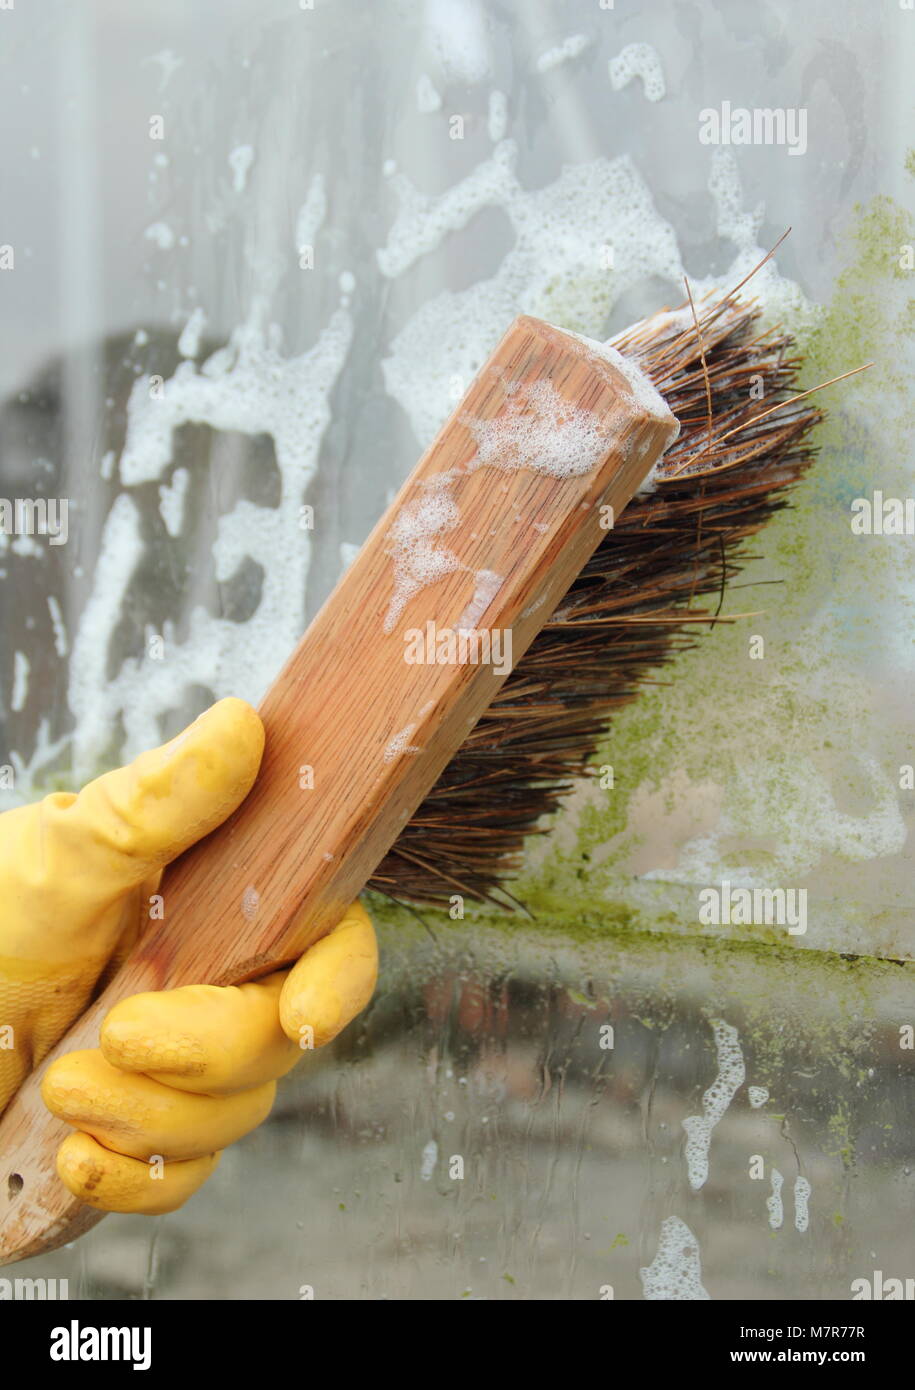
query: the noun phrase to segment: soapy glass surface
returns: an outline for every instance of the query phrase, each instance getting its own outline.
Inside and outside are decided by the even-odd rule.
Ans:
[[[76,783],[173,733],[214,698],[230,692],[256,702],[324,597],[514,314],[525,311],[602,340],[648,311],[682,303],[685,273],[695,294],[739,281],[790,223],[793,236],[754,282],[770,316],[796,331],[810,354],[809,385],[874,357],[875,370],[825,402],[834,410],[814,473],[760,538],[724,612],[760,615],[711,632],[616,721],[603,758],[616,769],[614,792],[578,789],[550,837],[534,845],[520,890],[543,920],[572,936],[585,920],[606,932],[609,953],[622,930],[697,933],[697,892],[720,881],[808,890],[807,934],[749,930],[779,946],[912,955],[910,798],[899,781],[910,752],[912,586],[904,537],[852,535],[848,516],[855,497],[909,492],[911,345],[900,310],[899,248],[909,242],[904,109],[908,16],[851,4],[813,3],[799,28],[790,4],[704,3],[658,14],[580,3],[538,7],[437,0],[411,10],[395,3],[297,8],[275,1],[130,11],[117,25],[103,2],[21,14],[0,97],[18,208],[1,369],[3,496],[71,498],[67,544],[36,536],[2,536],[3,604],[4,805]],[[699,112],[727,100],[737,107],[806,109],[806,148],[702,144]],[[703,1117],[702,1096],[717,1072],[714,1033],[695,1026],[697,1064],[688,1114]],[[424,1150],[402,1134],[395,1167],[420,1179]],[[645,1216],[646,1268],[659,1250],[661,1211]],[[860,1094],[849,1101],[848,1124],[872,1124]],[[676,1214],[703,1244],[703,1226],[682,1205]],[[749,638],[761,636],[765,659],[749,659]],[[407,1031],[396,1045],[412,1056],[417,1040]]]

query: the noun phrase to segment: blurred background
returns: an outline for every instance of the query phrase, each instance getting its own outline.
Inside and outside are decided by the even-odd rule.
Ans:
[[[518,890],[528,914],[424,914],[425,926],[378,900],[385,972],[374,1006],[335,1047],[287,1080],[271,1122],[225,1156],[219,1176],[181,1212],[154,1222],[112,1216],[73,1247],[24,1265],[94,1297],[355,1298],[848,1298],[855,1277],[912,1277],[912,1061],[903,1030],[915,1021],[912,869],[912,537],[852,534],[849,508],[857,496],[912,496],[913,11],[863,0],[598,2],[198,0],[198,4],[47,3],[0,12],[1,212],[0,490],[5,498],[68,499],[67,539],[1,534],[0,807],[74,785],[169,735],[221,694],[257,699],[514,313],[530,312],[599,338],[693,291],[735,285],[791,225],[777,258],[753,282],[769,318],[797,334],[809,386],[872,360],[870,372],[824,394],[818,461],[784,512],[754,541],[724,611],[757,616],[707,633],[614,722],[604,753],[616,772],[612,791],[583,783],[530,852]],[[721,881],[808,889],[807,935],[698,925],[697,886]],[[804,144],[703,144],[702,112],[723,105],[804,113]],[[765,636],[766,660],[748,660],[749,635]]]

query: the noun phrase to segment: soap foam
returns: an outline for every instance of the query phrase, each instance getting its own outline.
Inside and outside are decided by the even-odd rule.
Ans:
[[[478,448],[463,467],[467,473],[488,465],[505,472],[523,469],[560,479],[590,472],[608,452],[608,439],[594,414],[566,400],[547,379],[530,382],[504,380],[505,402],[499,414],[485,421],[471,415],[461,415]],[[460,513],[450,490],[456,476],[453,470],[423,481],[424,495],[401,508],[387,537],[394,572],[393,591],[383,625],[385,633],[391,633],[409,601],[425,588],[466,566],[439,541],[459,525]],[[474,595],[458,622],[458,629],[473,629],[497,593],[503,577],[485,569],[477,573]]]
[[[490,158],[481,162],[467,178],[435,198],[421,194],[404,174],[392,173],[390,183],[400,203],[398,215],[388,234],[386,245],[376,253],[378,264],[385,277],[394,278],[402,274],[421,256],[438,246],[446,234],[463,228],[480,209],[499,202],[517,187],[514,171],[515,147],[512,141],[504,141],[495,147]]]
[[[394,574],[393,592],[383,626],[386,633],[391,633],[410,599],[423,589],[461,568],[461,562],[454,553],[435,544],[437,538],[455,529],[460,522],[460,512],[448,490],[450,475],[443,474],[424,483],[425,495],[401,508],[388,535]]]
[[[641,79],[646,99],[653,102],[663,99],[666,93],[666,86],[661,62],[657,52],[649,43],[630,43],[614,58],[609,61],[609,73],[611,84],[614,90],[620,90],[635,78]]]
[[[424,22],[426,42],[446,79],[474,86],[484,79],[491,70],[492,58],[486,17],[479,0],[426,0]]]
[[[538,57],[536,64],[537,72],[544,73],[551,70],[581,54],[594,41],[587,35],[579,33],[567,37],[562,43],[547,50]]]
[[[484,568],[476,574],[476,583],[473,597],[458,619],[456,626],[458,631],[472,630],[476,629],[480,619],[498,593],[503,583],[503,576]]]
[[[414,721],[395,734],[385,747],[383,758],[385,763],[390,763],[405,754],[416,754],[422,751],[418,746],[412,745],[408,742],[418,726]]]
[[[438,1144],[433,1140],[429,1140],[424,1147],[422,1153],[420,1172],[421,1181],[429,1181],[433,1176],[438,1159]]]
[[[389,277],[403,276],[422,256],[468,224],[475,213],[488,206],[504,209],[515,238],[493,277],[458,292],[444,291],[421,306],[394,339],[382,367],[387,390],[402,406],[422,447],[431,442],[449,412],[453,379],[472,380],[517,313],[531,313],[572,330],[596,333],[625,287],[649,276],[666,280],[681,294],[683,268],[673,231],[655,210],[647,187],[628,157],[565,167],[556,182],[529,192],[521,188],[515,172],[518,148],[508,139],[494,148],[491,157],[436,199],[419,192],[403,174],[391,181],[401,206],[377,259],[382,272]],[[596,251],[604,244],[614,247],[614,270],[603,269]]]
[[[657,1254],[649,1266],[641,1268],[639,1272],[645,1299],[649,1301],[705,1301],[711,1298],[701,1282],[701,1257],[698,1242],[687,1225],[679,1217],[671,1216],[662,1223]]]
[[[521,615],[522,619],[529,617],[539,610],[547,601],[550,595],[552,585],[548,585],[543,592],[522,611]]]
[[[835,854],[853,863],[898,853],[906,842],[908,831],[898,800],[898,788],[892,774],[878,760],[860,755],[857,761],[871,802],[863,814],[855,815],[838,809],[829,776],[814,763],[801,737],[791,738],[793,753],[780,772],[779,834],[769,860],[761,869],[757,863],[733,864],[733,856],[722,848],[738,841],[747,843],[760,836],[772,841],[772,804],[759,796],[761,764],[749,758],[738,762],[729,788],[730,804],[722,812],[714,830],[697,835],[681,845],[677,867],[649,871],[642,877],[674,883],[700,884],[721,881],[721,863],[727,863],[730,882],[746,888],[765,888],[774,882],[794,883],[808,875],[827,857]],[[781,703],[775,697],[757,704],[755,714],[761,747],[767,740],[784,748],[786,734]]]
[[[186,358],[194,358],[199,354],[201,337],[206,324],[206,316],[202,306],[197,306],[190,316],[178,340],[178,349],[181,355]]]
[[[58,657],[66,657],[68,650],[68,643],[66,630],[59,602],[54,596],[50,595],[46,598],[53,629],[55,651]]]
[[[477,443],[477,452],[467,465],[469,471],[488,464],[504,471],[525,469],[560,479],[589,473],[606,455],[610,445],[607,433],[593,413],[566,400],[548,380],[505,382],[506,403],[501,413],[488,421],[467,415],[460,417]]]
[[[9,751],[9,761],[15,772],[15,787],[0,787],[0,802],[4,807],[23,804],[35,798],[39,791],[45,789],[44,777],[47,769],[54,764],[72,740],[72,735],[68,733],[53,741],[50,739],[48,718],[39,719],[33,752],[27,762],[14,748]]]
[[[769,1227],[774,1230],[780,1229],[783,1223],[783,1204],[782,1197],[783,1177],[778,1169],[772,1168],[770,1176],[771,1180],[771,1195],[766,1199]]]
[[[159,742],[161,714],[173,709],[183,687],[193,685],[257,702],[303,630],[310,541],[299,525],[299,509],[330,414],[329,397],[348,351],[352,326],[346,313],[335,313],[309,351],[287,359],[268,320],[271,283],[260,284],[246,319],[200,369],[188,360],[166,381],[164,399],[150,402],[147,381],[140,379],[128,407],[128,443],[121,461],[122,494],[115,499],[104,527],[92,588],[73,637],[68,696],[73,722],[73,780],[94,775],[121,719],[125,727],[124,758]],[[679,303],[684,269],[672,227],[657,212],[649,189],[628,156],[567,166],[555,180],[531,191],[522,187],[515,172],[516,148],[505,136],[508,103],[503,91],[489,93],[491,157],[438,197],[427,196],[397,174],[393,158],[383,168],[401,205],[377,260],[384,276],[405,276],[421,257],[461,231],[481,208],[499,208],[508,220],[514,240],[493,277],[458,292],[444,292],[420,306],[394,339],[382,368],[388,393],[402,406],[420,443],[429,443],[452,408],[453,378],[472,379],[516,313],[527,312],[597,335],[622,293],[654,276],[667,283]],[[279,508],[261,508],[243,500],[220,519],[213,563],[221,579],[229,579],[250,559],[264,570],[261,602],[246,623],[229,622],[192,605],[182,642],[170,634],[164,663],[134,655],[110,673],[110,648],[149,544],[130,490],[168,477],[175,429],[188,422],[273,438],[282,488]],[[737,247],[737,257],[720,278],[694,282],[694,293],[733,283],[760,258],[758,217],[744,211],[733,153],[716,149],[709,184],[718,212],[718,233]],[[453,73],[481,75],[489,60],[485,23],[478,6],[468,7],[439,2],[428,10],[443,60]],[[878,827],[849,817],[845,839],[862,859],[905,835],[886,783],[886,812]],[[324,177],[316,172],[295,221],[294,251],[314,246],[328,211]],[[777,316],[810,311],[799,291],[768,262],[753,284]],[[66,745],[66,738],[52,743],[42,722],[31,758],[9,757],[17,769],[17,796]],[[180,351],[196,356],[199,318],[195,308],[180,338]],[[806,829],[799,842],[804,863],[821,853]],[[172,246],[176,235],[166,223],[155,223],[153,239]],[[176,493],[162,513],[163,527],[178,526]],[[688,871],[704,856],[694,841],[680,861]],[[817,807],[804,804],[803,821],[820,831]],[[612,270],[598,263],[602,245],[613,248]],[[103,477],[115,477],[114,455],[103,460]],[[448,27],[456,13],[462,36],[456,43]],[[140,328],[133,341],[143,347],[150,335]]]
[[[492,143],[497,143],[503,140],[506,134],[508,126],[508,103],[506,94],[496,88],[490,93],[488,105],[487,132]]]
[[[313,247],[318,233],[326,217],[327,203],[324,175],[316,174],[311,180],[306,198],[300,207],[296,218],[295,241],[295,249],[299,255],[306,248]]]
[[[233,192],[238,193],[244,192],[249,171],[254,161],[255,153],[253,147],[248,144],[238,146],[231,151],[228,157],[228,161],[233,175]]]
[[[703,1115],[686,1117],[681,1123],[687,1135],[685,1154],[690,1184],[694,1191],[703,1186],[708,1176],[709,1150],[712,1132],[726,1111],[737,1090],[745,1082],[745,1065],[736,1029],[721,1021],[714,1021],[713,1026],[717,1053],[718,1073],[716,1079],[703,1095]]]
[[[182,362],[165,385],[161,399],[151,398],[148,378],[137,378],[128,403],[127,435],[120,463],[122,482],[129,488],[158,479],[170,465],[175,429],[190,422],[272,438],[282,489],[279,507],[258,506],[243,498],[220,519],[213,551],[215,579],[225,583],[248,558],[261,566],[264,575],[259,606],[245,624],[221,618],[192,607],[184,640],[167,636],[167,662],[139,656],[126,659],[113,679],[108,676],[108,649],[143,550],[139,514],[128,491],[116,498],[103,530],[92,590],[80,621],[71,660],[68,698],[76,723],[73,749],[75,778],[93,776],[120,714],[125,728],[124,757],[130,757],[160,741],[158,714],[173,707],[182,687],[195,685],[258,703],[267,685],[281,668],[302,632],[310,540],[299,524],[303,491],[316,470],[318,450],[330,415],[329,397],[349,349],[353,327],[348,312],[338,308],[312,348],[296,357],[284,357],[269,327],[261,323],[264,299],[256,299],[247,321],[233,333],[228,346],[198,368],[190,361]],[[177,519],[178,497],[166,492],[164,518]]]
[[[12,689],[10,699],[11,711],[16,712],[22,711],[28,698],[30,663],[25,653],[17,650],[14,654],[14,665]]]
[[[159,487],[159,510],[169,535],[176,538],[182,530],[184,516],[185,500],[190,479],[189,471],[185,468],[177,468],[174,473],[170,485],[164,485]]]
[[[618,369],[625,378],[640,409],[649,415],[669,423],[671,428],[670,444],[679,436],[680,425],[664,398],[647,375],[633,358],[620,352],[613,344],[612,340],[602,342],[588,337],[583,334],[570,334]]]
[[[175,235],[173,230],[166,222],[158,221],[146,228],[144,235],[146,239],[153,241],[160,250],[169,250],[175,245]]]

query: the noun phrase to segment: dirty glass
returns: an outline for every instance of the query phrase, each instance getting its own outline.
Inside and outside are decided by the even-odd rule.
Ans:
[[[516,891],[524,912],[409,913],[375,898],[384,972],[367,1015],[284,1082],[270,1122],[226,1153],[218,1174],[182,1211],[158,1220],[112,1216],[71,1247],[22,1264],[21,1272],[69,1279],[71,1296],[175,1298],[852,1298],[855,1281],[912,1277],[913,992],[911,431],[913,222],[911,85],[915,16],[904,4],[707,0],[664,6],[466,0],[87,4],[1,11],[4,203],[0,453],[4,498],[69,499],[55,534],[2,533],[3,808],[85,780],[171,735],[219,695],[257,700],[510,319],[523,311],[601,339],[685,294],[736,285],[791,225],[792,233],[753,282],[767,316],[797,336],[808,387],[872,361],[867,373],[825,391],[816,465],[746,554],[723,614],[615,719],[599,759],[615,776],[575,787],[548,833],[532,840]],[[700,893],[725,886],[803,892],[803,925],[701,919]],[[768,114],[745,141],[737,112]]]

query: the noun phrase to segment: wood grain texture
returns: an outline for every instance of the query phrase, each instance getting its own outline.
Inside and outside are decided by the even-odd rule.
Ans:
[[[677,430],[672,415],[634,390],[623,371],[583,341],[527,316],[516,320],[315,619],[261,705],[267,748],[255,787],[234,816],[168,868],[162,884],[165,919],[154,923],[106,991],[23,1086],[0,1121],[0,1260],[8,1262],[71,1240],[101,1216],[69,1195],[54,1172],[56,1149],[69,1130],[45,1112],[38,1089],[46,1062],[66,1051],[97,1045],[99,1023],[114,1002],[138,991],[195,983],[239,983],[288,964],[337,922],[494,696],[508,673],[482,661],[418,664],[407,661],[409,631],[455,631],[470,611],[478,633],[511,633],[511,658],[516,664],[603,536],[600,507],[608,503],[618,515]],[[563,431],[580,432],[594,459],[587,470],[562,477],[538,470],[523,437],[525,419],[538,421],[538,438],[561,444]],[[437,555],[440,578],[395,601],[412,556],[397,538],[414,526],[418,508],[444,525],[424,538]],[[501,465],[481,464],[478,450],[493,420],[503,425]]]

